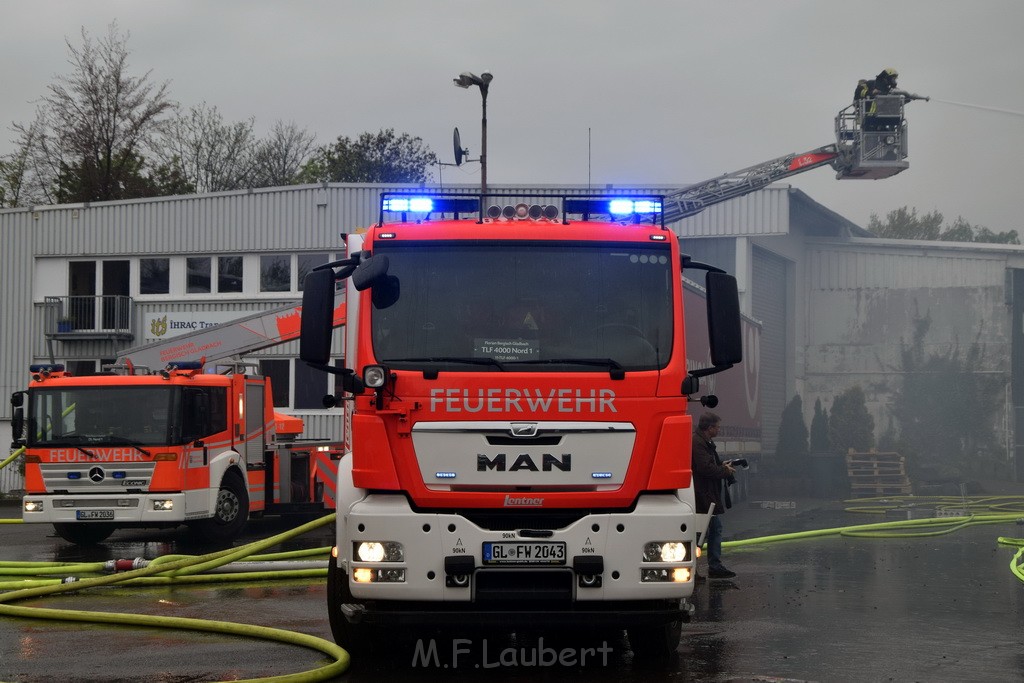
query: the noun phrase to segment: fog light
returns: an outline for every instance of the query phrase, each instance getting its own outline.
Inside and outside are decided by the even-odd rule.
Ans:
[[[356,583],[369,583],[373,581],[374,575],[374,571],[369,568],[358,568],[353,571],[353,578]]]
[[[24,512],[39,512],[43,511],[44,507],[44,502],[41,500],[25,500],[23,503],[23,508]]]
[[[391,582],[393,583],[405,581],[405,569],[378,569],[376,580],[380,582]]]
[[[686,567],[678,567],[673,570],[672,579],[675,582],[685,583],[690,581],[691,577],[691,570]]]
[[[75,507],[75,500],[71,499],[66,499],[57,501],[56,505],[60,507],[67,508],[71,508]]]
[[[641,569],[641,582],[664,582],[669,580],[669,570],[665,569]]]
[[[362,562],[400,562],[404,561],[404,549],[401,543],[390,541],[368,541],[364,542],[355,542],[354,547],[355,557]]]
[[[153,509],[156,511],[169,511],[173,510],[173,500],[153,500]],[[121,502],[122,501],[118,501],[120,506]]]

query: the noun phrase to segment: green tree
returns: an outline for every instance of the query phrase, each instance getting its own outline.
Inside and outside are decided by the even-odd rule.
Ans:
[[[18,203],[116,200],[144,196],[134,193],[151,191],[152,184],[143,175],[146,165],[144,160],[173,105],[168,96],[168,84],[150,83],[149,72],[141,76],[130,76],[128,69],[127,33],[120,32],[114,21],[104,37],[95,40],[82,28],[82,44],[79,48],[66,41],[72,72],[56,78],[38,102],[35,120],[29,124],[15,123],[13,128],[19,137],[17,154],[25,158]]]
[[[874,420],[867,410],[865,395],[860,385],[855,385],[834,398],[829,419],[829,436],[832,446],[842,454],[851,449],[857,452],[867,452],[874,444]]]
[[[808,432],[803,415],[802,399],[797,393],[786,406],[781,415],[775,454],[776,461],[781,471],[795,475],[807,472],[809,463]]]
[[[419,137],[413,137],[406,133],[398,134],[392,127],[375,133],[365,132],[354,140],[340,135],[335,143],[318,148],[301,173],[302,182],[362,182],[385,183],[423,183],[432,179],[432,168],[437,162],[437,157]]]
[[[820,399],[816,399],[814,407],[814,413],[810,427],[809,444],[810,452],[815,453],[824,453],[831,451],[831,444],[829,436],[829,424],[827,410],[823,407]]]
[[[887,213],[884,224],[875,213],[870,216],[868,230],[881,238],[924,240],[935,240],[986,243],[1020,244],[1018,232],[1014,230],[996,233],[986,227],[972,225],[960,216],[948,227],[943,225],[944,216],[936,210],[918,217],[917,210],[905,206]]]

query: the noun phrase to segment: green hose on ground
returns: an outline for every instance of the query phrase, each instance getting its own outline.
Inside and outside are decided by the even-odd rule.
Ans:
[[[294,683],[326,680],[340,675],[346,671],[350,662],[350,654],[334,643],[309,635],[261,626],[187,618],[81,611],[17,606],[6,603],[143,579],[181,580],[185,576],[189,582],[212,580],[239,580],[240,574],[208,576],[193,576],[204,570],[224,565],[246,556],[265,550],[284,541],[335,521],[335,515],[331,514],[281,534],[237,548],[160,563],[122,573],[84,579],[70,583],[51,583],[22,587],[0,594],[0,615],[27,618],[194,630],[270,640],[320,651],[334,660],[329,664],[298,673],[250,680],[262,683]]]

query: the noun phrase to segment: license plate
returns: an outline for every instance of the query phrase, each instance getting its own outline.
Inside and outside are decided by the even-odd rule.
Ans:
[[[483,547],[483,564],[545,565],[564,565],[566,561],[566,544],[562,542],[484,542]]]
[[[114,520],[114,510],[79,510],[75,512],[77,520]]]

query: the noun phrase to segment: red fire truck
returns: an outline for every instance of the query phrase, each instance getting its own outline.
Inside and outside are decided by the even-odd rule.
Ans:
[[[627,626],[636,648],[675,649],[693,588],[698,534],[706,524],[695,512],[689,463],[691,417],[686,414],[687,396],[698,392],[699,377],[725,370],[742,359],[736,279],[715,267],[692,262],[661,220],[662,197],[542,197],[533,205],[494,195],[417,197],[384,195],[381,221],[363,234],[348,235],[348,258],[310,275],[305,285],[300,353],[308,363],[342,373],[342,386],[356,397],[345,426],[352,456],[341,459],[338,484],[337,560],[329,571],[330,621],[338,643],[358,648],[380,623],[448,620],[499,623],[563,620]],[[711,366],[687,371],[681,274],[705,270]],[[347,370],[328,366],[332,307],[336,279],[347,279]]]
[[[236,321],[126,351],[101,375],[73,376],[56,363],[32,365],[28,390],[13,393],[13,432],[25,450],[24,522],[52,524],[60,537],[77,544],[99,543],[120,527],[167,527],[187,524],[207,541],[226,542],[238,535],[250,515],[269,513],[313,513],[334,507],[334,485],[341,444],[301,439],[302,419],[274,412],[270,380],[261,376],[256,365],[237,360],[242,355],[298,337],[300,309],[293,305],[247,316]],[[344,319],[344,304],[338,301],[335,319]]]

